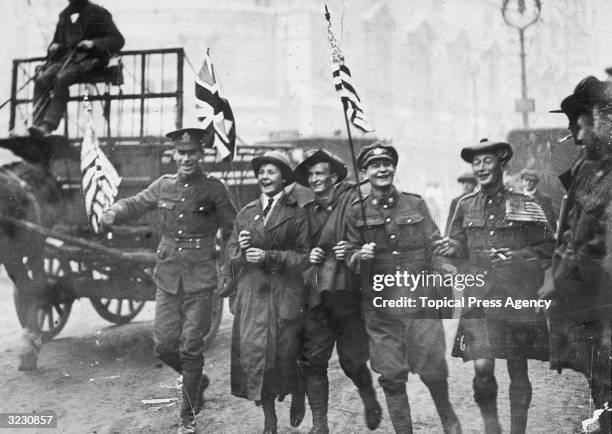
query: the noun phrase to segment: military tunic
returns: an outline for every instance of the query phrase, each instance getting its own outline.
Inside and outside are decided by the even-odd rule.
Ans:
[[[457,257],[467,258],[467,272],[475,276],[480,275],[484,284],[465,287],[464,300],[474,297],[480,300],[494,301],[499,304],[490,303],[485,306],[470,306],[467,301],[463,309],[452,355],[467,360],[486,358],[530,358],[547,361],[548,355],[546,324],[543,314],[536,314],[534,308],[524,308],[517,310],[505,306],[508,297],[525,300],[537,300],[537,292],[543,281],[545,260],[551,257],[554,237],[541,207],[524,195],[503,188],[489,195],[483,190],[466,195],[459,201],[449,236],[456,242]],[[491,249],[508,248],[513,251],[514,259],[497,265],[492,262]]]
[[[363,197],[366,221],[362,218],[360,202],[358,198],[353,201],[347,213],[347,236],[350,246],[347,262],[352,270],[367,276],[367,281],[362,278],[363,310],[369,341],[371,368],[380,374],[379,381],[384,389],[404,388],[409,372],[419,373],[426,382],[446,379],[448,372],[445,357],[445,343],[441,320],[419,304],[419,297],[435,297],[436,288],[421,286],[411,287],[396,282],[379,291],[374,288],[373,279],[376,275],[393,275],[406,272],[413,275],[439,270],[446,260],[434,255],[434,243],[441,238],[439,231],[429,213],[426,203],[420,196],[408,193],[399,192],[393,188],[389,195],[379,198],[369,196]],[[405,296],[418,302],[413,306],[393,307],[376,307],[381,300],[400,300]],[[365,242],[375,242],[374,260],[362,261],[358,250]]]
[[[160,358],[179,371],[189,368],[196,370],[202,363],[202,339],[209,331],[212,308],[212,299],[217,283],[215,256],[215,235],[221,228],[225,239],[229,236],[235,216],[235,211],[228,197],[227,190],[220,181],[199,170],[187,178],[176,174],[162,176],[144,190],[134,196],[119,200],[110,208],[115,212],[117,221],[137,218],[147,211],[157,210],[161,239],[157,251],[157,262],[154,272],[154,278],[157,288],[154,332],[155,348]]]

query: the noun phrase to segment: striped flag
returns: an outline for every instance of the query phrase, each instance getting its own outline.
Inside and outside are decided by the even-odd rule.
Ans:
[[[95,232],[99,233],[99,223],[102,213],[110,207],[114,202],[117,195],[121,179],[113,165],[99,147],[99,143],[95,134],[91,117],[91,105],[87,98],[85,100],[86,109],[90,114],[90,121],[84,136],[81,149],[81,161],[82,189],[87,217]]]
[[[333,78],[336,91],[339,93],[344,109],[348,118],[354,126],[364,132],[370,132],[374,130],[368,124],[365,119],[361,101],[352,83],[352,79],[350,71],[344,62],[344,58],[336,39],[332,31],[330,15],[325,5],[326,12],[325,17],[328,22],[328,40],[332,57],[333,67]]]
[[[236,134],[234,116],[228,101],[220,95],[219,87],[217,82],[214,68],[207,49],[203,64],[196,78],[195,85],[196,107],[198,119],[202,123],[202,128],[206,128],[212,123],[214,128],[215,134],[213,146],[217,151],[217,160],[230,161],[234,158],[235,152]]]

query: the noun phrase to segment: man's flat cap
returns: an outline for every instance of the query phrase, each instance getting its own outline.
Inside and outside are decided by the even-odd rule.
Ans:
[[[398,154],[396,150],[393,146],[384,144],[380,142],[376,142],[365,146],[361,149],[357,159],[357,162],[359,169],[365,169],[370,162],[374,160],[381,159],[391,161],[394,166],[396,166],[398,161]]]
[[[470,147],[466,147],[461,150],[461,158],[468,163],[472,163],[475,156],[485,153],[496,153],[501,163],[509,162],[513,155],[513,150],[509,143],[501,140],[490,140],[487,138],[482,138],[477,146]]]
[[[336,155],[324,149],[313,149],[305,152],[304,159],[294,170],[294,177],[295,181],[302,185],[307,187],[309,186],[308,179],[308,169],[315,164],[325,162],[329,163],[332,172],[336,173],[338,177],[337,183],[345,179],[348,172],[346,164]]]
[[[274,150],[272,151],[268,151],[261,156],[254,157],[250,162],[256,177],[261,166],[265,164],[272,164],[279,168],[280,171],[284,180],[284,185],[286,186],[294,182],[293,170],[292,170],[290,161],[286,155],[279,151]]]
[[[457,178],[457,182],[460,183],[467,182],[471,182],[477,185],[478,181],[476,177],[473,173],[464,173]]]
[[[174,147],[179,150],[186,150],[198,148],[202,150],[202,146],[207,147],[211,145],[214,138],[214,133],[212,128],[203,129],[199,128],[183,128],[166,134],[167,137],[173,140]]]
[[[588,76],[580,81],[576,86],[573,93],[562,100],[560,109],[549,111],[552,113],[565,113],[571,119],[577,118],[581,113],[590,113],[597,104],[609,104],[611,101],[609,96],[607,95],[606,90],[609,86],[607,82],[601,81],[593,76]]]

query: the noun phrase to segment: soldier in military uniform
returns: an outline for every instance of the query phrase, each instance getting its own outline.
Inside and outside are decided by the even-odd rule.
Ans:
[[[310,266],[305,275],[308,288],[308,309],[306,313],[301,364],[306,382],[306,390],[313,419],[312,434],[325,434],[329,432],[327,420],[329,386],[327,375],[328,363],[336,343],[341,368],[357,387],[364,405],[367,427],[372,430],[378,427],[381,417],[381,408],[377,400],[370,372],[366,364],[368,357],[368,341],[361,313],[361,297],[357,278],[344,264],[347,247],[346,234],[346,207],[355,195],[355,184],[344,180],[347,175],[347,167],[338,157],[322,149],[306,151],[305,158],[294,170],[294,177],[297,183],[310,188],[314,194],[314,199],[304,205],[310,230],[312,249],[309,256]]]
[[[595,407],[602,410],[606,404],[610,407],[611,392],[610,365],[611,346],[610,307],[612,303],[612,283],[606,267],[610,253],[606,238],[610,238],[609,223],[610,216],[605,210],[610,208],[612,185],[612,98],[609,84],[591,76],[582,80],[576,87],[573,94],[564,99],[561,105],[561,111],[567,114],[576,144],[584,146],[585,157],[573,172],[559,222],[559,235],[552,267],[539,293],[542,298],[551,299],[553,303],[548,312],[550,333],[551,367],[560,371],[564,368],[576,369],[588,378]],[[599,418],[600,432],[610,432],[610,411],[604,411]]]
[[[466,287],[464,298],[473,297],[488,303],[463,307],[452,356],[474,361],[475,375],[473,382],[474,398],[480,408],[486,433],[501,433],[497,411],[497,383],[494,375],[495,359],[506,359],[510,379],[511,433],[524,433],[532,392],[527,366],[527,359],[548,360],[548,347],[545,318],[535,313],[535,308],[518,310],[503,307],[507,298],[534,300],[543,278],[544,266],[540,260],[550,258],[553,246],[553,237],[542,208],[524,195],[510,191],[503,184],[503,169],[512,156],[512,148],[508,143],[483,140],[477,146],[464,148],[461,153],[462,159],[470,164],[481,185],[480,191],[464,196],[459,202],[451,227],[450,239],[440,244],[440,252],[448,256],[468,259],[468,270],[474,276],[481,275],[485,284]],[[501,300],[501,308],[493,302]]]
[[[173,157],[177,165],[177,173],[164,175],[137,195],[119,200],[103,215],[102,223],[107,226],[117,222],[136,218],[151,210],[157,210],[162,237],[157,250],[157,262],[153,277],[157,287],[154,332],[155,352],[160,359],[183,376],[182,401],[180,417],[179,433],[195,432],[195,416],[203,407],[203,392],[208,384],[208,378],[202,373],[203,363],[203,338],[209,331],[212,309],[212,299],[217,283],[215,259],[215,239],[218,229],[222,230],[223,238],[227,239],[231,233],[235,216],[235,211],[228,197],[226,188],[219,180],[203,172],[199,164],[203,155],[202,142],[213,138],[209,131],[191,128],[179,130],[166,135],[174,141]]]
[[[460,424],[449,400],[447,379],[448,371],[445,356],[445,341],[441,320],[417,304],[394,307],[382,303],[402,303],[406,298],[418,303],[420,297],[431,296],[425,286],[409,287],[399,282],[384,287],[380,286],[380,276],[392,276],[404,272],[417,275],[435,270],[444,274],[455,269],[445,259],[434,255],[434,245],[441,237],[424,200],[418,195],[398,191],[393,183],[398,156],[395,148],[376,142],[363,148],[359,154],[358,165],[371,187],[370,195],[354,198],[347,211],[347,240],[349,244],[347,263],[353,271],[362,275],[363,313],[369,340],[371,368],[380,374],[379,382],[383,389],[392,423],[397,433],[412,433],[412,422],[406,387],[409,372],[417,373],[430,392],[446,433],[461,433]]]
[[[553,232],[556,231],[557,224],[556,219],[557,219],[551,197],[543,193],[537,188],[540,181],[538,174],[534,170],[528,169],[523,169],[520,174],[521,179],[523,186],[523,194],[535,200],[542,208],[547,218],[549,224],[553,230]]]

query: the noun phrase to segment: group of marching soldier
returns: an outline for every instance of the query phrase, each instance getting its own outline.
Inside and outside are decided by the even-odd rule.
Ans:
[[[419,305],[401,308],[375,307],[374,296],[387,299],[439,297],[438,288],[401,286],[397,283],[373,289],[372,275],[393,275],[397,272],[455,274],[458,270],[484,276],[484,285],[467,287],[464,296],[486,301],[512,298],[553,300],[546,314],[532,309],[510,309],[486,302],[462,310],[452,355],[474,362],[473,392],[487,433],[500,433],[494,360],[505,358],[510,379],[511,433],[525,433],[532,394],[527,360],[550,361],[552,369],[572,368],[587,375],[602,432],[610,432],[610,272],[612,244],[612,202],[612,92],[609,84],[588,76],[561,104],[576,144],[585,149],[572,168],[562,176],[567,193],[560,216],[556,243],[552,228],[555,223],[535,198],[533,183],[526,182],[525,194],[506,189],[502,174],[513,153],[510,143],[485,139],[461,151],[461,158],[471,166],[473,174],[459,180],[473,185],[453,205],[446,236],[442,237],[421,196],[401,191],[393,184],[399,155],[393,146],[377,142],[362,148],[357,159],[362,183],[347,182],[347,165],[325,149],[308,150],[295,169],[283,153],[273,150],[251,161],[262,195],[235,214],[223,183],[201,171],[202,146],[210,131],[187,129],[171,133],[178,173],[162,177],[141,193],[118,201],[102,218],[106,226],[157,208],[162,235],[155,274],[157,301],[154,332],[156,352],[161,359],[183,375],[183,394],[179,432],[195,432],[195,415],[201,410],[208,379],[203,373],[202,338],[207,331],[215,285],[215,233],[221,228],[226,242],[223,295],[230,297],[234,320],[231,357],[231,392],[263,407],[265,433],[277,433],[275,402],[291,394],[290,424],[298,427],[304,416],[306,395],[312,414],[312,433],[329,433],[327,415],[329,398],[328,363],[336,345],[341,369],[354,383],[363,403],[366,424],[371,431],[377,428],[383,415],[366,361],[377,374],[395,432],[412,433],[412,419],[406,386],[409,372],[417,373],[430,392],[445,433],[462,432],[449,397],[444,335],[440,316]],[[301,207],[288,186],[294,182],[310,188],[315,199]],[[527,182],[534,175],[524,172]]]

